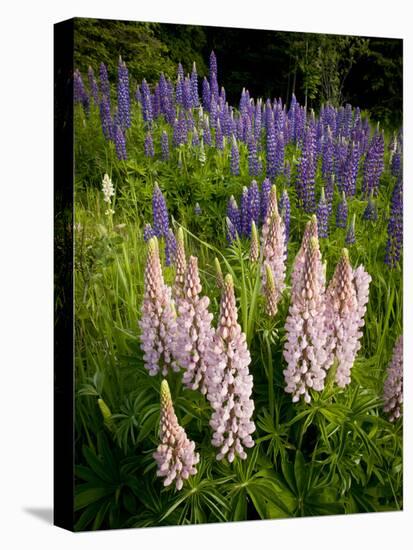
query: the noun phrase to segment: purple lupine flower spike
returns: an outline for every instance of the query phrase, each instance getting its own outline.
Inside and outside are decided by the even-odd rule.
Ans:
[[[151,132],[147,132],[146,137],[145,135],[144,146],[145,156],[150,157],[154,157],[154,146]]]
[[[160,370],[165,377],[171,367],[175,371],[179,370],[173,359],[173,352],[176,335],[176,317],[171,297],[171,289],[164,282],[159,256],[158,238],[154,237],[149,240],[144,280],[144,295],[139,325],[141,329],[141,348],[144,353],[144,364],[150,375],[155,376]]]
[[[97,105],[99,102],[99,92],[93,69],[90,65],[88,71],[89,88],[95,104]]]
[[[207,382],[206,378],[207,368],[207,354],[212,342],[214,332],[211,323],[213,315],[208,311],[209,300],[207,296],[200,297],[202,289],[198,269],[198,258],[191,256],[186,270],[183,293],[183,297],[180,301],[178,307],[176,351],[177,360],[184,369],[183,382],[186,387],[193,390],[199,389],[203,395],[207,393]]]
[[[118,124],[115,124],[113,132],[114,132],[114,137],[115,147],[118,159],[121,160],[126,160],[127,158],[126,146],[126,142],[124,133],[121,128]]]
[[[106,65],[102,62],[100,65],[99,71],[100,87],[102,95],[103,96],[105,96],[110,106],[110,86]]]
[[[169,217],[167,208],[165,200],[163,195],[157,183],[155,181],[155,185],[152,199],[153,213],[153,227],[156,237],[167,236],[169,229]]]
[[[403,183],[402,176],[400,175],[393,190],[391,202],[390,217],[388,224],[388,237],[386,246],[385,263],[391,268],[395,268],[400,262],[403,245]]]
[[[368,203],[365,209],[363,214],[363,218],[364,220],[377,221],[378,217],[377,207],[374,201],[373,197],[373,193],[371,193],[369,197]]]
[[[271,182],[269,178],[265,178],[262,184],[261,191],[261,217],[263,222],[264,222],[267,216],[268,205],[269,197],[271,189]]]
[[[169,266],[174,263],[176,259],[177,245],[176,239],[172,229],[170,227],[167,234],[165,237],[165,265]]]
[[[238,234],[236,228],[230,219],[227,216],[226,220],[226,224],[227,228],[226,235],[227,240],[230,245],[238,238]]]
[[[233,136],[233,140],[231,148],[230,170],[232,175],[240,175],[239,159],[240,161],[238,146],[237,147],[237,142],[235,136]]]
[[[249,205],[248,188],[244,185],[241,200],[241,234],[244,236],[250,236],[251,222],[249,215]]]
[[[342,194],[342,199],[338,205],[336,215],[336,226],[339,228],[346,228],[347,224],[348,212],[348,207],[346,197],[344,191]]]
[[[191,76],[191,90],[192,106],[194,107],[198,107],[199,105],[198,82],[198,79],[195,62],[194,61]]]
[[[114,140],[113,129],[113,122],[110,110],[110,105],[107,96],[103,95],[99,105],[100,109],[100,116],[102,128],[103,133],[106,140]]]
[[[174,409],[170,391],[167,381],[163,380],[161,384],[161,389],[160,393],[161,399],[160,432],[160,443],[156,451],[153,456],[157,463],[157,476],[165,478],[163,482],[164,486],[168,486],[174,482],[177,490],[181,490],[184,482],[192,475],[196,474],[197,470],[195,466],[199,461],[199,454],[195,452],[195,443],[188,438],[184,429],[179,424]]]
[[[162,132],[161,139],[161,152],[162,160],[166,161],[169,160],[169,138],[167,133],[165,130]]]
[[[253,220],[257,226],[259,224],[260,214],[260,195],[257,181],[253,180],[248,190],[248,198],[249,218],[252,222]]]
[[[207,371],[207,397],[214,411],[210,421],[213,432],[212,444],[219,449],[216,459],[220,460],[226,457],[231,464],[237,455],[242,459],[248,458],[244,448],[251,448],[254,444],[251,434],[256,430],[252,417],[254,409],[254,403],[251,397],[253,380],[248,368],[251,361],[245,335],[237,321],[238,317],[232,277],[229,273],[225,278],[224,287],[221,299],[219,321],[207,359],[208,366]]]
[[[355,229],[355,222],[356,216],[354,213],[350,224],[348,228],[346,236],[345,241],[347,245],[351,245],[355,243],[356,242]]]
[[[120,125],[123,130],[131,126],[130,111],[130,102],[129,79],[128,70],[125,63],[123,62],[121,57],[119,57],[118,72],[118,105],[119,121]]]
[[[149,223],[145,224],[143,235],[144,241],[144,242],[148,242],[151,238],[155,236],[155,234],[153,230],[151,225]]]
[[[394,422],[402,415],[403,393],[403,336],[400,336],[397,340],[393,350],[393,353],[391,361],[387,368],[387,376],[384,385],[383,395],[384,403],[383,409],[387,413],[390,422]]]
[[[320,201],[317,208],[317,212],[318,232],[319,238],[328,238],[328,215],[329,217],[328,205],[325,197],[324,188],[322,188]]]
[[[241,214],[238,208],[237,202],[236,201],[233,195],[232,195],[229,200],[227,208],[227,216],[230,220],[234,226],[239,235],[243,234],[242,233],[241,220]]]

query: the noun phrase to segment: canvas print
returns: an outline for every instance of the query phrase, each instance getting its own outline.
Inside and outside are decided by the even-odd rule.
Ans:
[[[74,529],[79,531],[394,511],[403,509],[402,413],[403,393],[402,278],[403,222],[402,43],[399,39],[86,19],[75,19],[73,82],[74,167],[74,488]]]

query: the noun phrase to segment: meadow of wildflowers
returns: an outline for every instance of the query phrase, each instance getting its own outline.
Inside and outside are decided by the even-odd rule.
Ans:
[[[253,98],[245,85],[235,106],[227,101],[218,57],[211,51],[208,74],[200,75],[190,59],[178,64],[176,78],[136,82],[119,56],[116,81],[109,81],[106,64],[74,72],[75,130],[75,303],[76,357],[76,530],[135,527],[397,510],[403,509],[402,474],[403,359],[402,353],[403,131],[386,132],[359,107],[322,105],[317,112],[307,109],[295,98]]]

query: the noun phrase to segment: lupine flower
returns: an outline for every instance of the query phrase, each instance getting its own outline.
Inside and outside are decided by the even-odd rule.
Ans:
[[[356,216],[354,213],[350,224],[348,228],[345,240],[346,244],[350,245],[355,243],[356,239],[355,234],[355,222]]]
[[[215,145],[216,149],[221,150],[223,150],[224,146],[224,141],[220,123],[219,118],[217,121],[215,136]]]
[[[274,213],[279,213],[278,208],[277,195],[276,190],[276,186],[272,184],[268,197],[266,212],[266,216],[265,216],[262,228],[262,236],[264,240],[267,236],[271,219]]]
[[[126,142],[124,133],[121,128],[118,124],[115,124],[114,131],[114,137],[115,147],[118,159],[121,160],[126,160],[127,158],[126,146]]]
[[[230,245],[238,238],[238,234],[236,228],[232,222],[227,216],[226,219],[226,224],[227,228],[226,235],[227,241]]]
[[[113,132],[113,123],[111,114],[110,110],[110,106],[108,98],[104,95],[101,101],[99,106],[100,110],[100,116],[102,128],[103,133],[106,140],[114,139]]]
[[[335,181],[335,177],[333,173],[332,173],[327,176],[326,181],[325,188],[325,196],[327,203],[329,215],[330,216],[332,212],[333,204],[334,189]]]
[[[139,323],[141,330],[141,348],[144,353],[143,357],[145,366],[152,377],[161,371],[164,377],[172,367],[175,372],[179,370],[173,359],[173,352],[176,335],[176,317],[171,298],[171,290],[164,282],[159,256],[158,238],[154,237],[149,240],[144,279],[144,294],[141,319]]]
[[[400,261],[403,243],[403,181],[400,175],[392,192],[390,219],[388,223],[388,238],[386,246],[385,263],[391,268],[395,268]]]
[[[143,239],[144,237],[144,242],[148,242],[151,238],[155,236],[155,234],[153,230],[151,225],[148,223],[144,225]]]
[[[271,189],[271,183],[269,178],[265,178],[263,181],[261,188],[261,217],[263,222],[264,222],[267,216],[267,215],[269,196]]]
[[[161,139],[161,152],[162,160],[164,160],[165,161],[169,159],[169,138],[167,133],[165,130],[162,132]]]
[[[123,62],[121,57],[119,57],[118,72],[118,103],[119,121],[121,126],[123,130],[131,126],[130,111],[130,103],[129,80],[128,70],[125,63]]]
[[[273,272],[269,264],[266,262],[264,267],[266,272],[264,292],[265,300],[265,311],[268,316],[273,317],[277,314],[278,308],[278,304],[279,298],[274,279]]]
[[[146,137],[145,135],[144,146],[145,156],[149,157],[153,157],[154,155],[154,146],[152,136],[150,132],[147,132]]]
[[[204,143],[203,139],[201,139],[200,144],[198,159],[201,165],[205,165],[206,161],[206,156],[204,147]]]
[[[89,65],[88,71],[88,75],[89,85],[90,91],[96,105],[98,104],[99,100],[99,92],[97,83],[94,74],[93,68]]]
[[[318,233],[320,238],[328,238],[328,216],[329,214],[328,209],[328,205],[326,199],[325,200],[324,188],[322,188],[320,201],[317,208]]]
[[[99,71],[100,87],[102,94],[102,96],[105,96],[110,106],[110,86],[106,65],[102,62],[100,65]]]
[[[283,292],[285,288],[286,256],[286,251],[285,230],[284,223],[277,210],[272,213],[271,218],[267,218],[268,226],[268,231],[262,239],[263,245],[263,264],[261,268],[262,288],[266,288],[267,284],[266,277],[266,264],[270,267],[272,271],[276,290],[276,304],[280,301]]]
[[[230,220],[234,226],[238,234],[242,234],[241,218],[241,214],[238,207],[237,203],[233,195],[232,195],[229,200],[227,207],[227,216]]]
[[[196,216],[197,216],[201,215],[202,211],[200,206],[198,202],[195,205],[194,211]]]
[[[239,175],[240,171],[239,164],[239,152],[236,139],[234,135],[231,149],[230,170],[232,175]]]
[[[403,393],[403,337],[401,334],[395,344],[391,361],[387,368],[387,376],[384,385],[383,395],[384,403],[383,409],[388,415],[390,422],[396,421],[402,415]]]
[[[326,294],[326,327],[328,334],[327,348],[332,355],[336,362],[336,370],[335,379],[339,387],[344,387],[350,383],[351,377],[351,369],[360,346],[361,330],[364,325],[364,317],[368,299],[369,285],[371,278],[361,265],[354,271],[351,266],[347,249],[343,249],[341,257],[338,263],[334,274],[328,286]]]
[[[194,107],[198,107],[199,105],[198,84],[198,79],[195,62],[194,61],[191,76],[191,92],[192,106]]]
[[[153,456],[157,463],[157,476],[165,478],[163,482],[164,486],[169,486],[173,481],[177,490],[181,490],[184,482],[190,476],[197,473],[195,466],[199,461],[199,454],[195,452],[195,443],[189,440],[184,429],[179,424],[174,409],[169,387],[167,381],[163,379],[161,387],[160,443]]]
[[[292,294],[300,291],[298,290],[302,283],[305,260],[309,247],[311,239],[315,237],[318,241],[318,224],[316,215],[312,215],[305,228],[300,248],[294,260],[291,277],[292,289]],[[320,280],[320,286],[324,288],[325,286],[325,276],[324,280]]]
[[[305,131],[304,136],[304,140],[301,157],[299,162],[296,183],[297,198],[303,205],[305,212],[311,213],[315,211],[315,199],[314,195],[316,162],[315,161],[315,138],[313,128],[309,125]]]
[[[285,236],[286,246],[289,239],[290,225],[290,212],[291,210],[289,197],[287,191],[284,189],[279,202],[279,209],[281,213],[281,216],[284,222],[285,230]]]
[[[256,262],[259,260],[260,248],[258,234],[255,222],[253,221],[252,220],[251,233],[251,242],[250,247],[249,258],[251,262]]]
[[[377,130],[372,139],[371,143],[367,152],[364,164],[364,174],[362,186],[362,190],[365,195],[369,195],[372,190],[375,196],[377,196],[379,187],[380,178],[384,168],[384,162],[383,158],[384,152],[384,138],[382,133]]]
[[[324,279],[324,271],[317,237],[312,236],[305,250],[304,261],[299,271],[300,276],[293,286],[289,311],[285,326],[287,338],[284,348],[284,358],[289,366],[283,371],[286,384],[285,391],[292,394],[292,401],[297,403],[302,396],[307,404],[311,401],[309,390],[321,391],[324,387],[326,373],[331,364],[331,359],[325,348],[327,339],[327,334],[325,328],[325,289],[322,283]]]
[[[194,147],[198,147],[200,143],[198,131],[197,131],[196,127],[194,127],[192,135],[192,146]]]
[[[247,459],[245,448],[253,447],[254,443],[251,435],[255,430],[255,425],[251,418],[254,410],[254,403],[251,398],[253,380],[248,368],[251,361],[245,335],[237,321],[238,317],[232,277],[228,274],[225,279],[221,300],[218,325],[207,358],[207,386],[208,390],[207,397],[214,411],[210,421],[213,432],[212,444],[219,449],[217,461],[226,457],[231,463],[237,455],[242,459]]]
[[[104,202],[108,203],[108,207],[104,214],[109,215],[114,214],[114,210],[111,208],[111,204],[112,200],[111,198],[115,193],[113,184],[109,176],[105,173],[104,177],[102,181],[102,191],[104,195]]]
[[[76,69],[74,73],[73,82],[73,97],[75,103],[81,103],[83,107],[85,114],[89,116],[90,106],[90,99],[85,89],[80,71]]]
[[[165,264],[168,266],[175,262],[177,249],[177,244],[175,236],[172,229],[170,227],[167,234],[165,237]]]
[[[348,211],[348,207],[344,191],[342,194],[342,199],[338,205],[336,215],[336,226],[340,228],[346,228],[347,224]]]
[[[364,211],[363,215],[363,219],[366,220],[377,221],[378,217],[377,207],[373,199],[373,193],[371,193],[369,197],[368,203]]]
[[[175,279],[174,284],[172,290],[173,297],[179,308],[179,302],[184,296],[185,272],[186,274],[187,264],[185,251],[184,236],[183,231],[180,226],[177,233],[176,244],[175,269]]]
[[[257,226],[259,224],[260,214],[260,195],[257,181],[253,180],[248,190],[248,200],[249,218],[251,221],[251,224],[253,220]]]
[[[272,178],[276,175],[277,171],[276,164],[276,149],[277,147],[275,130],[274,123],[272,119],[270,119],[270,123],[267,127],[267,137],[266,141],[267,153],[267,176]]]
[[[166,236],[168,234],[169,226],[169,217],[165,199],[156,181],[155,183],[154,190],[152,199],[153,215],[153,227],[156,237]]]
[[[204,77],[202,85],[202,102],[205,109],[209,111],[210,108],[211,96],[210,86],[208,81],[206,77]]]
[[[198,270],[198,258],[191,256],[186,270],[183,294],[183,298],[179,301],[177,325],[176,354],[177,360],[184,369],[183,382],[186,387],[193,390],[199,389],[203,395],[207,393],[206,370],[207,372],[206,353],[211,345],[214,332],[211,325],[212,315],[208,310],[209,300],[207,296],[200,297],[202,288]]]

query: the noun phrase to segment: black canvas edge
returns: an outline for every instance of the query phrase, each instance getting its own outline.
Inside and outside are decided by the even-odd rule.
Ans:
[[[73,193],[74,177],[73,128],[73,66],[74,44],[74,19],[54,24],[54,207],[54,438],[54,525],[73,531],[74,527],[74,330],[73,271]]]

